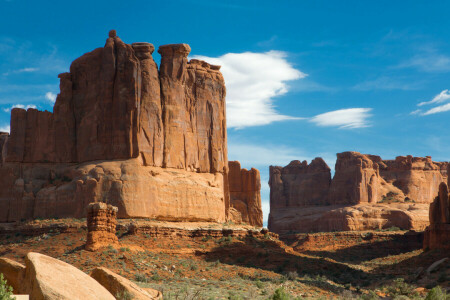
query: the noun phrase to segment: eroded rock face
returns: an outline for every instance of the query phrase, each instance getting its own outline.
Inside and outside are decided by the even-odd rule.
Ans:
[[[258,170],[253,168],[251,170],[243,169],[238,161],[229,161],[229,168],[228,179],[229,185],[231,206],[236,212],[233,216],[233,221],[238,223],[243,222],[252,225],[261,227],[263,224],[263,217],[261,205],[261,197],[260,193],[261,187],[260,178],[260,174]]]
[[[293,161],[288,165],[284,167],[270,167],[270,176],[269,183],[270,189],[271,208],[296,207],[301,207],[313,205],[327,205],[329,201],[327,198],[331,182],[331,176],[330,169],[322,158],[316,158],[309,164],[305,161]]]
[[[43,218],[79,218],[86,217],[86,206],[92,202],[104,202],[118,207],[118,218],[150,218],[171,221],[213,221],[226,222],[224,195],[223,175],[219,173],[195,173],[184,170],[147,166],[143,166],[139,158],[123,160],[89,162],[81,164],[51,164],[47,163],[31,164],[10,163],[0,167],[0,175],[3,187],[0,191],[0,210],[0,222],[11,222],[22,219]]]
[[[85,249],[91,251],[95,251],[103,247],[117,245],[119,244],[116,234],[116,229],[117,221],[116,219],[118,208],[101,202],[89,204],[87,208],[87,225],[88,231]]]
[[[363,154],[356,152],[337,153],[337,158],[334,177],[332,180],[330,170],[323,160],[317,158],[309,165],[305,162],[294,161],[285,167],[270,167],[271,211],[269,218],[269,228],[276,232],[288,230],[307,232],[320,230],[324,231],[337,230],[359,230],[385,228],[391,225],[405,229],[423,229],[427,226],[426,207],[432,201],[440,183],[447,181],[448,162],[433,162],[430,157],[399,156],[394,160],[382,160],[379,156]],[[325,207],[316,210],[314,206]],[[319,226],[313,222],[322,222]],[[396,204],[406,204],[400,207]],[[303,212],[310,211],[309,215]]]
[[[119,217],[156,217],[169,220],[198,220],[224,222],[227,218],[229,207],[227,145],[225,113],[225,84],[218,67],[199,60],[186,60],[191,48],[185,44],[164,45],[158,51],[162,56],[160,70],[152,57],[154,46],[148,43],[125,44],[112,30],[104,47],[93,50],[72,62],[69,73],[60,74],[60,92],[57,97],[53,112],[14,108],[11,113],[11,135],[0,134],[0,152],[2,164],[0,168],[0,223],[35,217],[85,217],[84,209],[90,202],[106,202],[119,208]]]
[[[438,195],[430,205],[429,214],[429,218],[430,224],[425,231],[423,249],[443,249],[450,250],[450,196],[448,188],[445,183],[441,183],[439,187],[439,191]]]

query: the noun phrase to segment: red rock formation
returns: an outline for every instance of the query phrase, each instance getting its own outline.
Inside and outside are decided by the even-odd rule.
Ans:
[[[0,164],[4,163],[5,158],[6,158],[7,151],[6,146],[7,141],[9,137],[9,134],[6,132],[0,132]]]
[[[229,169],[228,177],[231,207],[234,208],[233,213],[233,221],[238,223],[242,222],[261,227],[263,226],[263,215],[261,205],[261,197],[260,192],[261,188],[260,179],[260,174],[258,170],[253,168],[249,171],[246,169],[241,169],[240,162],[236,161],[228,161]]]
[[[162,45],[158,52],[162,55],[160,71],[152,57],[154,46],[148,43],[125,44],[112,30],[104,47],[96,49],[76,59],[71,65],[69,73],[60,74],[60,90],[52,113],[14,108],[11,113],[11,136],[0,136],[0,148],[7,153],[0,168],[0,222],[9,222],[25,218],[72,217],[84,217],[86,205],[91,202],[107,202],[119,208],[119,217],[149,217],[167,220],[226,221],[229,208],[227,178],[227,139],[225,115],[225,84],[218,67],[199,60],[187,60],[190,48],[187,44]]]
[[[70,73],[60,74],[60,93],[57,98],[53,113],[19,109],[13,109],[11,117],[11,137],[8,143],[8,162],[84,162],[97,160],[137,158],[141,154],[145,165],[183,169],[205,173],[224,172],[227,162],[225,109],[225,84],[218,67],[199,60],[187,61],[190,48],[187,44],[163,45],[158,51],[162,55],[160,73],[152,57],[154,46],[148,43],[125,44],[112,31],[103,48],[99,48],[80,57],[71,64]]]
[[[305,161],[293,161],[285,167],[270,167],[270,177],[269,181],[270,191],[271,207],[277,208],[286,207],[301,207],[313,205],[327,205],[328,201],[327,196],[331,181],[331,176],[330,169],[322,158],[316,158],[309,164]]]
[[[335,174],[332,180],[329,168],[324,162],[320,163],[316,173],[309,172],[307,162],[292,161],[287,167],[270,167],[271,211],[269,218],[269,228],[276,232],[293,230],[307,232],[311,231],[350,230],[359,230],[383,228],[394,226],[406,229],[422,229],[427,225],[426,206],[432,201],[440,183],[447,180],[447,174],[448,162],[432,162],[431,157],[421,158],[409,156],[400,156],[393,160],[383,160],[378,156],[361,154],[356,152],[346,152],[337,154]],[[291,208],[302,207],[300,211]]]
[[[423,249],[441,249],[450,250],[450,196],[447,185],[445,183],[441,183],[439,187],[439,191],[438,195],[430,205],[429,215],[430,225],[426,228],[424,238]]]
[[[116,218],[118,209],[116,207],[100,202],[89,204],[87,208],[87,225],[88,231],[86,244],[85,249],[91,251],[95,251],[100,248],[105,247],[111,245],[118,245],[118,239],[116,235],[116,228],[117,222]]]

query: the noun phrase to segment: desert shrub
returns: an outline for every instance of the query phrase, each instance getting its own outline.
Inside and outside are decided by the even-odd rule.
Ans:
[[[14,299],[12,296],[12,287],[8,285],[6,280],[3,275],[3,273],[0,273],[0,299],[3,300],[12,300]]]
[[[264,283],[258,279],[258,280],[255,281],[255,286],[256,284],[257,288],[261,289],[264,288]]]
[[[378,295],[373,291],[369,291],[369,293],[361,296],[359,299],[364,300],[378,300],[380,299]]]
[[[450,299],[450,295],[447,295],[445,291],[441,291],[443,290],[438,286],[435,287],[429,291],[425,299],[426,300],[448,300]]]
[[[397,278],[392,284],[385,288],[389,296],[393,297],[396,299],[401,296],[413,297],[417,296],[417,292],[414,291],[414,287],[405,282],[403,278]]]
[[[289,294],[287,294],[283,288],[277,288],[274,293],[269,299],[272,300],[290,300],[290,298]]]
[[[288,280],[292,280],[293,281],[297,279],[299,275],[298,274],[296,271],[290,271],[292,272],[288,272],[286,278],[287,276]]]
[[[116,299],[121,300],[131,300],[135,297],[128,292],[129,291],[124,290],[116,294]]]
[[[135,276],[135,280],[139,282],[148,282],[147,277],[146,278],[145,274],[140,273],[136,273]]]

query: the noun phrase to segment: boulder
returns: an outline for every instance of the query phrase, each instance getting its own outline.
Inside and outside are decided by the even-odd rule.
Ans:
[[[0,258],[0,273],[2,273],[7,281],[7,284],[11,286],[13,288],[13,292],[17,294],[19,290],[25,270],[25,266],[17,262],[7,258]]]
[[[90,299],[109,299],[114,300],[115,298],[111,293],[95,280],[80,270],[66,263],[42,254],[30,252],[25,259],[26,268],[23,280],[21,283],[19,291],[22,294],[29,294],[31,299],[35,300],[56,299],[69,299],[73,300],[77,299],[81,300]]]
[[[96,268],[92,271],[91,276],[112,294],[116,296],[122,293],[127,293],[135,300],[162,299],[162,295],[159,291],[151,289],[145,289],[141,288],[134,283],[127,279],[115,273],[104,267],[99,267],[101,268]]]

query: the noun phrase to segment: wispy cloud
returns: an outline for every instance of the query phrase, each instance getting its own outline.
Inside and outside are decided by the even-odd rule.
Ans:
[[[57,95],[56,94],[51,92],[48,92],[45,94],[45,98],[50,101],[50,102],[55,103]]]
[[[448,101],[450,98],[450,93],[448,89],[445,89],[437,95],[430,101],[427,101],[419,103],[418,106],[421,106],[436,103],[442,103]]]
[[[6,132],[10,133],[10,127],[9,125],[5,125],[0,127],[0,132]]]
[[[423,85],[422,83],[418,82],[403,81],[401,80],[385,76],[374,79],[362,82],[358,84],[353,87],[354,90],[364,91],[375,90],[415,90],[420,89]]]
[[[265,144],[267,145],[243,143],[235,141],[229,141],[228,146],[228,154],[229,160],[237,160],[249,167],[257,167],[273,165],[286,165],[291,161],[297,159],[311,159],[311,157],[305,155],[302,150],[282,145],[273,145]]]
[[[421,47],[417,54],[414,55],[409,59],[403,62],[396,67],[401,68],[415,68],[425,72],[433,73],[438,72],[450,72],[450,57],[446,55],[441,53],[433,46],[430,45]]]
[[[273,50],[268,52],[260,53],[247,52],[243,53],[229,53],[219,57],[215,58],[203,56],[194,56],[194,58],[204,60],[213,64],[217,64],[222,66],[221,70],[225,79],[227,88],[227,125],[231,128],[241,128],[251,126],[255,126],[266,125],[276,121],[299,119],[295,117],[284,115],[276,111],[274,104],[274,98],[286,94],[289,90],[287,82],[303,78],[308,75],[294,68],[292,64],[287,60],[287,53]]]
[[[425,111],[421,109],[414,110],[409,114],[413,115],[418,115],[422,116],[434,114],[443,112],[450,111],[450,103],[445,102],[450,102],[450,93],[448,89],[446,89],[442,91],[431,100],[429,101],[420,102],[417,106],[421,107],[422,106],[436,104],[445,103],[447,104],[438,105]]]
[[[443,112],[450,111],[450,103],[448,103],[446,104],[432,108],[423,113],[422,115],[429,115]]]
[[[23,68],[16,70],[9,71],[2,74],[2,75],[7,76],[11,74],[12,74],[29,73],[38,71],[40,69],[38,68],[26,67],[28,68]]]
[[[369,119],[372,116],[369,112],[373,109],[369,108],[350,108],[348,109],[342,109],[334,111],[328,112],[312,117],[309,121],[314,123],[319,126],[330,127],[337,127],[341,129],[350,129],[361,128],[370,126]]]
[[[37,106],[32,104],[26,105],[20,104],[16,104],[8,108],[4,108],[3,111],[8,113],[14,108],[19,108],[26,109],[26,110],[30,108],[32,108],[36,109],[37,107]]]

